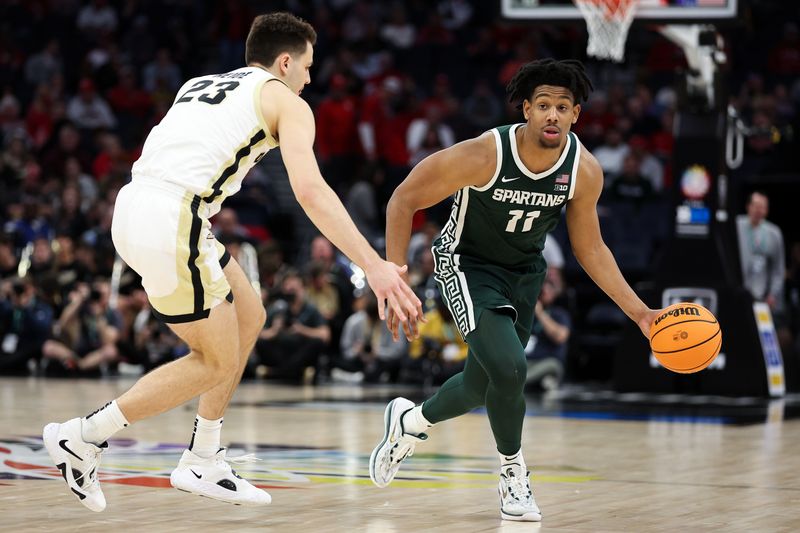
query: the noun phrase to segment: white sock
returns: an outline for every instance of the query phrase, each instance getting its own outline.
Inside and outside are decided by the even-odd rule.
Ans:
[[[404,433],[414,435],[418,435],[434,425],[426,419],[422,413],[422,406],[418,405],[404,413],[401,418],[401,421]]]
[[[220,438],[223,419],[209,420],[197,415],[195,421],[194,430],[191,441],[189,445],[189,450],[201,457],[210,457],[216,454],[220,448]]]
[[[505,465],[513,464],[520,465],[522,473],[527,473],[527,467],[520,448],[520,450],[514,454],[508,456],[501,453],[499,454],[501,463],[501,470]]]
[[[99,445],[105,442],[114,434],[123,428],[128,426],[129,422],[119,408],[116,401],[112,401],[92,413],[81,419],[81,430],[83,441]]]

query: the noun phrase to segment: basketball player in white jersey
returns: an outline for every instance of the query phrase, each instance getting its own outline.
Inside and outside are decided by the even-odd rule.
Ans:
[[[92,511],[101,511],[107,506],[97,478],[100,454],[107,448],[106,440],[125,426],[174,408],[199,395],[199,409],[191,442],[170,478],[174,488],[236,504],[261,505],[271,502],[270,495],[239,477],[230,467],[220,443],[221,420],[266,317],[260,298],[237,263],[212,236],[209,220],[227,197],[237,192],[246,173],[266,152],[279,145],[295,196],[310,218],[331,241],[365,271],[369,283],[379,300],[386,301],[397,316],[415,319],[422,315],[421,304],[401,278],[406,268],[382,260],[356,228],[337,196],[323,181],[312,150],[316,125],[311,110],[299,94],[308,81],[316,35],[311,25],[285,12],[256,17],[246,41],[246,67],[227,73],[190,79],[180,90],[166,117],[149,133],[140,158],[132,167],[132,182],[121,189],[117,197],[112,228],[113,241],[121,257],[140,274],[154,313],[188,344],[192,352],[143,376],[130,390],[88,416],[45,426],[43,434],[44,444],[74,494]]]

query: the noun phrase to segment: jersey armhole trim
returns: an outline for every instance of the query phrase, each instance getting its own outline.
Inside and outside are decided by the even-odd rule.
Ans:
[[[253,102],[255,111],[259,125],[266,135],[266,142],[270,148],[274,148],[279,145],[278,141],[272,133],[266,123],[261,105],[261,92],[265,84],[273,80],[277,80],[283,82],[274,77],[270,77],[261,82],[256,84],[253,96]]]
[[[497,159],[496,164],[496,168],[493,176],[487,184],[481,187],[469,186],[475,190],[481,192],[488,190],[493,186],[499,176],[500,170],[502,166],[502,154],[503,154],[501,137],[499,132],[496,128],[491,130],[495,138],[496,154]]]
[[[576,135],[575,140],[576,150],[573,163],[572,174],[568,196],[568,200],[572,199],[574,195],[576,182],[578,177],[578,172],[581,154],[581,150],[582,146]]]

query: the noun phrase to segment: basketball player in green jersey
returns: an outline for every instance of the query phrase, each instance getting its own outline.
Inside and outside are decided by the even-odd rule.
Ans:
[[[386,239],[388,260],[401,263],[407,252],[413,214],[455,194],[450,219],[433,246],[436,278],[444,298],[470,349],[464,371],[445,382],[436,394],[418,407],[405,398],[397,398],[386,407],[384,436],[370,457],[370,477],[379,488],[390,484],[404,459],[412,454],[416,444],[428,438],[424,431],[433,425],[485,405],[501,461],[500,481],[501,517],[508,520],[539,521],[542,515],[533,498],[521,449],[521,435],[525,409],[523,391],[526,375],[525,347],[532,325],[534,308],[547,268],[542,253],[546,234],[556,226],[563,207],[567,205],[567,224],[574,255],[591,278],[648,336],[651,321],[658,312],[648,308],[625,281],[611,253],[602,240],[595,208],[604,184],[601,167],[570,130],[592,88],[580,62],[545,60],[531,62],[520,68],[506,88],[512,101],[520,101],[526,123],[499,127],[434,154],[419,163],[395,191],[388,205]],[[401,321],[390,315],[387,322],[396,339]],[[406,336],[416,335],[416,322],[403,323]]]

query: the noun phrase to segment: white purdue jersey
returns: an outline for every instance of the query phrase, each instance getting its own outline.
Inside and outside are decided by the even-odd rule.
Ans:
[[[132,167],[133,182],[148,180],[165,181],[180,186],[200,198],[207,207],[203,210],[206,217],[214,216],[225,198],[239,191],[242,179],[264,154],[278,144],[264,121],[260,105],[261,88],[266,81],[278,78],[260,68],[246,67],[226,73],[209,75],[190,79],[180,89],[172,106],[159,124],[152,129],[144,144],[142,154]]]

